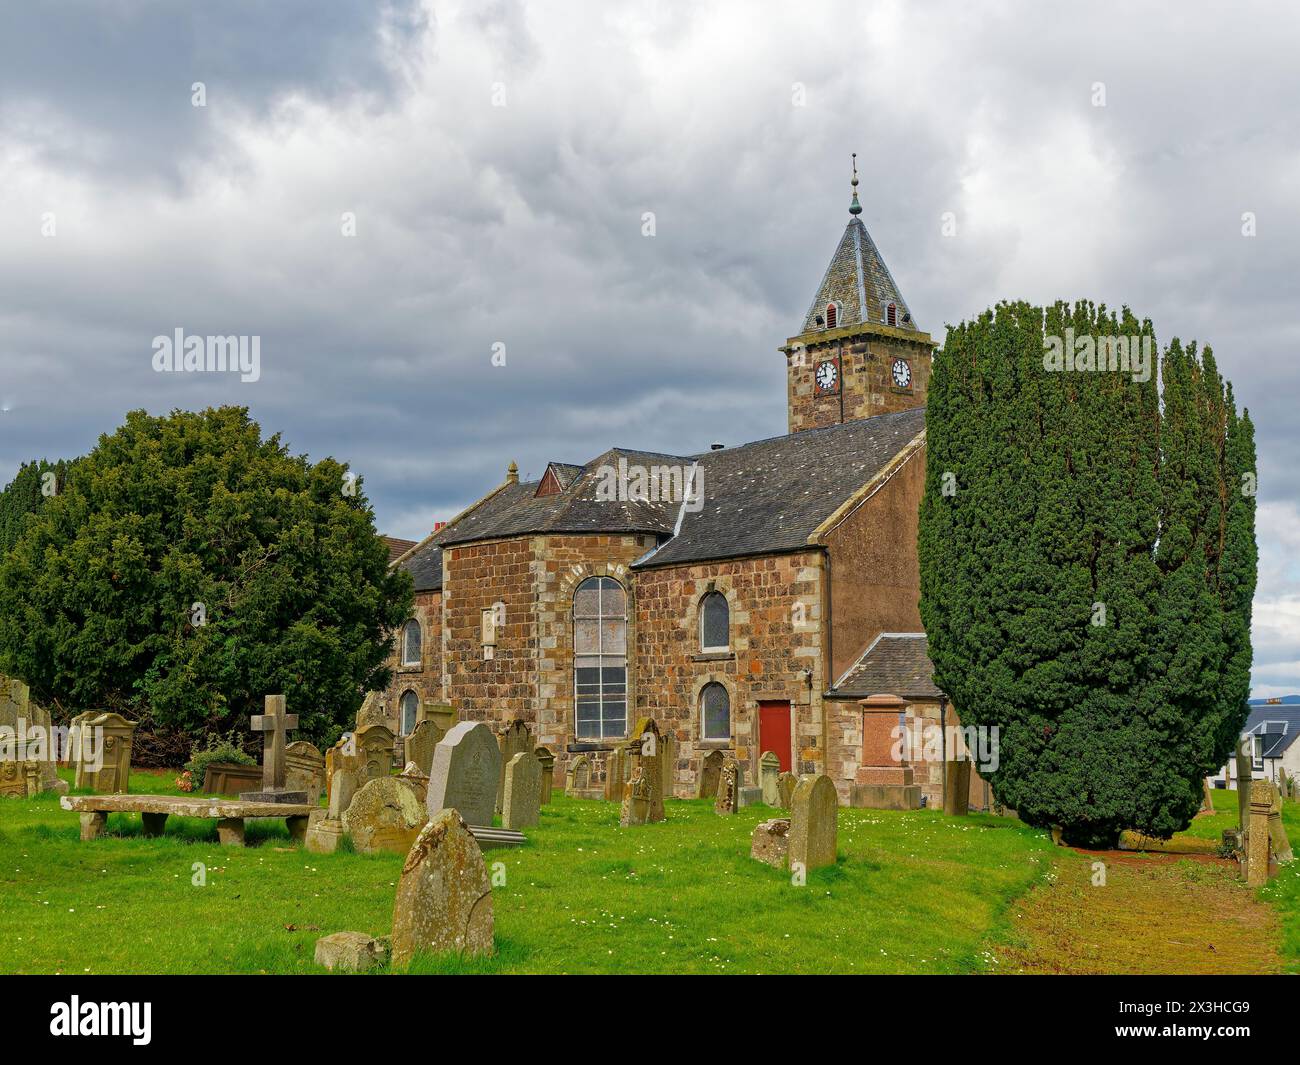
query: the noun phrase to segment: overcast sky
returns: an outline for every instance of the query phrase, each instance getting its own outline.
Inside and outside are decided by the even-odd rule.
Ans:
[[[934,335],[1002,298],[1095,298],[1152,317],[1159,336],[1207,341],[1256,421],[1260,462],[1260,588],[1255,611],[1256,695],[1300,692],[1300,484],[1296,299],[1300,10],[1276,3],[1195,15],[1191,5],[755,3],[277,1],[195,6],[103,0],[47,5],[6,4],[0,28],[0,482],[25,459],[83,454],[130,411],[241,403],[296,451],[348,461],[363,476],[382,531],[416,539],[500,482],[510,459],[535,478],[550,459],[580,463],[615,445],[683,453],[785,432],[783,340],[796,332],[847,219],[849,152],[859,152],[864,218],[921,326]],[[261,379],[154,372],[152,338],[175,331],[261,337]]]

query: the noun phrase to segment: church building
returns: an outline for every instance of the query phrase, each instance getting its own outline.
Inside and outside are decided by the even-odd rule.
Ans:
[[[678,797],[696,797],[707,757],[734,756],[755,782],[760,755],[772,750],[785,771],[829,774],[845,804],[878,805],[861,797],[874,784],[904,784],[897,759],[864,734],[864,715],[883,712],[891,722],[938,721],[947,701],[934,685],[918,608],[917,525],[925,471],[925,400],[935,342],[916,322],[861,217],[855,170],[849,220],[798,331],[778,348],[787,368],[788,432],[691,456],[613,449],[582,463],[552,461],[538,480],[522,482],[512,462],[502,484],[394,561],[412,575],[416,592],[414,615],[398,633],[390,688],[370,695],[360,717],[409,734],[427,703],[451,704],[459,720],[488,721],[495,729],[520,718],[555,756],[557,785],[573,765],[597,789],[612,752],[639,718],[649,716],[676,739],[672,789]],[[940,801],[942,764],[913,760],[904,783],[931,805]]]

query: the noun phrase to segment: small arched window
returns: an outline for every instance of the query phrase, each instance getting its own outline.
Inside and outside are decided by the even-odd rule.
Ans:
[[[729,649],[729,608],[726,598],[722,593],[714,591],[705,595],[700,604],[700,635],[701,651],[706,652],[725,651]]]
[[[711,682],[701,690],[700,701],[701,739],[706,740],[727,740],[731,739],[730,726],[730,702],[728,690],[721,683]]]
[[[419,622],[410,618],[403,628],[402,641],[402,665],[419,665],[421,661],[421,630]]]
[[[836,303],[832,302],[827,305],[825,314],[826,328],[832,329],[837,327],[839,309]]]
[[[399,726],[400,734],[404,736],[414,731],[418,717],[419,699],[417,693],[412,690],[407,690],[402,695],[399,702]]]
[[[891,302],[886,306],[885,316],[886,324],[893,326],[897,326],[897,307],[895,303]]]

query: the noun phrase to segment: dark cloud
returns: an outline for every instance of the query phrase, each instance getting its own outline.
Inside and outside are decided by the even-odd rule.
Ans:
[[[1103,5],[1066,13],[1029,6],[827,4],[797,11],[740,4],[392,4],[209,5],[184,16],[165,4],[12,5],[0,19],[0,363],[0,478],[27,457],[79,454],[135,406],[155,411],[239,401],[298,450],[349,460],[365,476],[383,531],[415,538],[498,483],[511,459],[536,476],[548,460],[583,461],[614,445],[683,452],[785,430],[783,341],[797,329],[848,215],[848,152],[859,151],[865,219],[920,323],[934,334],[1002,298],[1095,298],[1151,316],[1161,336],[1208,341],[1258,425],[1264,551],[1282,555],[1282,530],[1300,525],[1294,295],[1300,226],[1291,200],[1300,168],[1293,47],[1299,14],[1267,5],[1237,7],[1231,20]],[[257,384],[152,372],[150,341],[179,326],[191,333],[260,335],[263,373]],[[1300,689],[1292,648],[1300,637],[1300,575],[1277,564],[1260,587],[1261,683]],[[207,82],[209,108],[190,107],[190,83]],[[356,237],[341,235],[342,213],[355,213]],[[1255,213],[1257,236],[1242,236],[1242,213]],[[57,218],[57,237],[40,236],[45,212]],[[506,366],[491,365],[495,343],[505,344]]]

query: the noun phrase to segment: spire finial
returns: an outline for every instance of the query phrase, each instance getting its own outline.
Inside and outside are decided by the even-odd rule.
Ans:
[[[856,151],[852,155],[852,178],[851,182],[852,192],[852,201],[849,210],[851,215],[856,216],[861,214],[862,208],[859,202],[858,197],[857,189],[859,182],[856,165]]]

